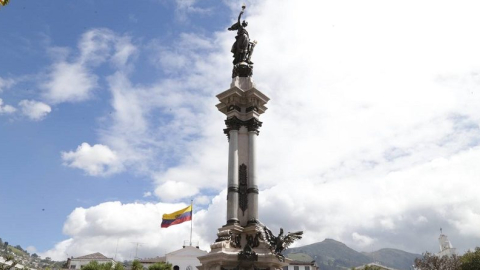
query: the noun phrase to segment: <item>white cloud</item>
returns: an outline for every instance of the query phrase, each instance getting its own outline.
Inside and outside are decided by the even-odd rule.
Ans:
[[[372,238],[365,235],[362,235],[356,232],[353,232],[352,235],[352,239],[356,242],[361,246],[368,246],[372,244],[375,240],[376,239],[372,239]]]
[[[0,93],[2,93],[4,89],[6,89],[14,85],[15,84],[15,80],[11,79],[5,79],[1,77],[0,78]]]
[[[342,241],[355,248],[393,247],[415,252],[437,251],[438,228],[443,227],[455,246],[465,249],[473,247],[480,237],[474,228],[478,228],[480,203],[478,183],[480,152],[480,98],[479,87],[480,39],[473,34],[480,19],[475,12],[476,4],[458,3],[404,1],[398,4],[377,1],[317,2],[261,1],[250,4],[246,14],[251,38],[259,40],[252,59],[255,63],[254,78],[259,89],[271,97],[258,140],[258,169],[260,189],[260,219],[272,229],[305,230],[305,236],[299,244],[308,244],[328,237]],[[101,129],[100,141],[106,142],[124,158],[127,167],[153,176],[157,188],[155,194],[165,200],[177,200],[204,196],[203,190],[217,193],[226,188],[227,141],[222,132],[224,116],[215,109],[215,95],[228,88],[231,65],[230,49],[235,33],[225,31],[209,37],[181,35],[175,45],[184,44],[181,51],[166,47],[155,55],[157,66],[170,74],[169,78],[147,85],[134,82],[126,72],[120,71],[108,77],[113,111],[110,124]],[[208,244],[214,240],[215,228],[224,224],[225,194],[223,190],[210,204],[204,219],[197,220],[198,236]],[[88,250],[87,240],[80,229],[69,231],[78,246]],[[78,225],[94,229],[95,219],[80,219]],[[106,230],[96,230],[95,237],[107,237]],[[189,40],[204,40],[188,46]],[[318,18],[313,25],[310,18]]]
[[[47,82],[42,86],[46,89],[45,96],[46,98],[53,103],[70,102],[75,102],[87,100],[91,97],[91,92],[97,85],[97,76],[91,73],[86,67],[79,63],[58,62],[53,65]]]
[[[37,252],[37,249],[33,246],[28,246],[26,249],[28,252],[32,254]]]
[[[62,152],[62,158],[64,162],[64,165],[74,168],[82,169],[88,174],[92,176],[104,176],[121,171],[122,167],[121,161],[116,152],[111,150],[107,145],[97,144],[91,146],[87,143],[83,143],[75,150],[77,151]]]
[[[142,242],[138,249],[138,257],[152,257],[181,248],[184,240],[189,239],[190,229],[190,224],[186,223],[172,226],[167,229],[160,228],[163,214],[168,213],[184,208],[186,204],[168,204],[160,203],[154,204],[150,203],[142,204],[137,203],[125,204],[118,202],[107,202],[88,208],[77,208],[69,215],[63,229],[64,234],[68,235],[68,239],[59,243],[50,250],[40,253],[41,256],[48,256],[56,260],[64,260],[66,256],[79,256],[95,252],[100,252],[109,257],[114,257],[117,251],[117,260],[133,259],[131,255],[136,253],[136,245],[132,242]],[[194,213],[195,222],[203,223],[205,216],[205,211],[198,211]],[[202,248],[205,248],[207,242],[200,238],[197,228],[193,232],[193,239],[202,242]]]
[[[149,190],[148,192],[144,192],[143,195],[144,198],[149,197],[153,196],[152,195],[152,194]]]
[[[52,65],[45,81],[41,86],[44,91],[43,96],[52,103],[73,102],[78,102],[90,99],[94,90],[99,87],[98,77],[95,73],[95,68],[109,60],[117,68],[121,69],[126,67],[128,59],[134,55],[136,51],[136,47],[131,43],[131,39],[127,36],[122,36],[114,34],[111,30],[105,29],[92,29],[83,34],[78,44],[78,56],[68,61],[68,54],[63,49],[61,56],[55,55],[55,61]],[[60,51],[57,47],[56,51]]]
[[[197,194],[199,191],[198,189],[190,184],[183,182],[171,181],[167,181],[155,189],[155,194],[164,201],[173,201],[187,197],[190,197]]]
[[[211,13],[212,9],[210,8],[202,8],[197,5],[196,4],[197,0],[175,0],[176,4],[177,4],[176,15],[177,20],[182,21],[187,21],[188,19],[188,15],[191,14],[198,14],[207,15]]]
[[[209,205],[211,202],[212,197],[211,199],[209,196],[205,196],[201,195],[203,196],[196,196],[194,200],[195,204],[200,205]]]
[[[31,100],[22,100],[18,104],[23,114],[32,120],[38,121],[44,119],[47,114],[51,112],[51,108],[49,105],[42,102]]]
[[[15,112],[16,110],[16,108],[10,105],[3,105],[3,101],[0,97],[0,115],[3,114],[11,114]]]

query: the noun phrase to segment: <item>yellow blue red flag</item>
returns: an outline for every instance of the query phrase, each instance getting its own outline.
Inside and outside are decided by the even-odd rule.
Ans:
[[[162,218],[161,228],[168,228],[169,226],[182,223],[186,221],[190,221],[192,218],[192,205],[190,205],[190,206],[172,213],[170,214],[164,214]]]

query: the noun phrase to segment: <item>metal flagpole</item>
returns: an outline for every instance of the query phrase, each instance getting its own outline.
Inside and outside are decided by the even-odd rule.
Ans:
[[[191,201],[191,225],[190,240],[190,246],[192,246],[192,239],[193,223],[193,198]]]

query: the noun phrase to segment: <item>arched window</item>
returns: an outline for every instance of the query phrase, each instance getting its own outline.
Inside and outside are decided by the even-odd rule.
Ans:
[[[173,270],[180,270],[180,269],[178,265],[175,265],[173,268]]]

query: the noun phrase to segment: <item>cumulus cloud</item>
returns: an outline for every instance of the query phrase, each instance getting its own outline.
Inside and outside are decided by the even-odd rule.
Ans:
[[[7,104],[5,105],[3,105],[3,101],[0,97],[0,115],[3,114],[11,114],[15,112],[16,110],[16,108],[12,106]]]
[[[51,112],[51,108],[49,105],[42,102],[37,101],[33,100],[22,100],[18,104],[22,112],[22,114],[26,116],[32,120],[38,121],[44,119],[47,114]]]
[[[83,143],[74,151],[62,152],[62,158],[65,166],[84,170],[88,174],[92,176],[105,176],[122,170],[121,161],[116,152],[111,150],[107,145],[97,144],[91,146],[87,143]]]
[[[77,256],[100,251],[108,257],[112,257],[117,253],[117,260],[134,259],[130,256],[136,253],[136,246],[132,242],[139,242],[143,243],[138,249],[138,257],[154,257],[181,248],[184,240],[190,239],[190,224],[186,223],[173,226],[167,229],[161,229],[160,226],[163,214],[178,210],[185,207],[185,204],[148,203],[144,204],[137,203],[123,204],[119,202],[107,202],[88,208],[77,208],[69,215],[63,229],[64,234],[69,235],[68,239],[59,243],[50,250],[39,254],[43,256],[47,256],[57,260],[64,260],[66,255]],[[194,213],[195,222],[203,223],[205,217],[205,211],[198,211]],[[193,232],[193,239],[207,244],[199,234],[197,228]]]

